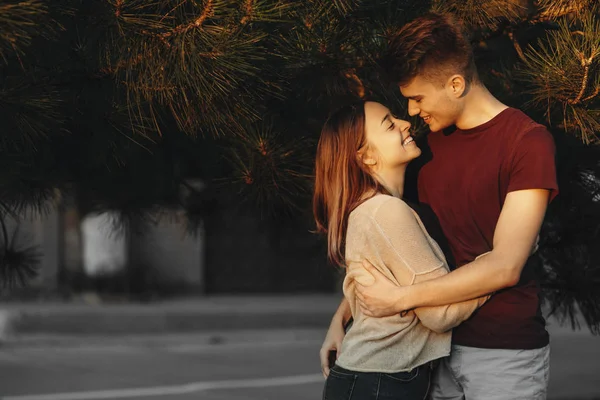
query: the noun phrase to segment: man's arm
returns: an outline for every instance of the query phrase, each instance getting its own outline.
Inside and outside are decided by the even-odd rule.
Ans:
[[[544,189],[529,189],[511,192],[507,194],[494,234],[492,251],[470,263],[442,277],[406,287],[398,287],[388,280],[373,267],[366,265],[369,272],[374,275],[375,281],[372,285],[364,286],[357,283],[356,292],[359,304],[366,314],[372,316],[384,316],[419,307],[436,306],[455,303],[482,296],[504,288],[513,286],[519,281],[521,273],[533,247],[542,224],[549,198],[549,191]]]

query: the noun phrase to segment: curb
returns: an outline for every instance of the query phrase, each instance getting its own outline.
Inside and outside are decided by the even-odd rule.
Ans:
[[[173,311],[169,312],[145,313],[109,313],[71,312],[46,314],[22,312],[10,314],[4,318],[4,325],[2,331],[10,335],[43,333],[50,334],[101,334],[106,335],[158,333],[195,332],[201,331],[248,329],[278,329],[300,327],[306,327],[319,328],[328,326],[332,313],[299,312],[289,313],[244,313],[232,312],[216,314],[208,314],[193,312],[183,312]]]
[[[223,346],[280,346],[299,344],[314,344],[316,348],[320,346],[325,335],[327,329],[295,328],[293,329],[243,329],[232,331],[217,331],[186,333],[154,334],[98,335],[69,335],[27,334],[8,336],[0,343],[1,347],[16,349],[20,348],[33,349],[41,348],[66,349],[94,349],[111,350],[123,348],[154,349],[192,349],[196,351],[207,351],[216,349]]]
[[[339,295],[330,296],[244,297],[198,298],[146,304],[107,304],[95,305],[66,303],[44,304],[24,304],[10,305],[0,308],[0,341],[12,340],[21,336],[90,336],[114,336],[160,334],[183,334],[221,332],[247,330],[324,329],[329,325],[331,317],[339,303]]]

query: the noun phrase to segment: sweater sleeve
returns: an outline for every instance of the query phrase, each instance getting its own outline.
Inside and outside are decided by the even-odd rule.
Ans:
[[[396,198],[391,198],[382,204],[373,217],[373,221],[383,243],[381,252],[382,260],[400,285],[410,285],[442,276],[449,272],[441,250],[433,247],[412,209],[401,200]],[[487,300],[489,296],[444,306],[418,308],[414,310],[417,316],[425,326],[436,332],[445,332],[469,318],[473,312]],[[406,273],[407,269],[410,273]]]

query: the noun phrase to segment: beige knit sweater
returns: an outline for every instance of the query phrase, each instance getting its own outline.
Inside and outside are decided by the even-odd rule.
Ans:
[[[408,371],[429,361],[449,355],[451,342],[451,328],[461,323],[486,301],[487,297],[445,306],[417,308],[403,316],[397,315],[380,318],[368,317],[362,313],[355,297],[355,280],[368,283],[373,277],[362,267],[361,260],[367,260],[395,284],[404,286],[431,279],[448,273],[448,267],[443,254],[436,242],[429,236],[417,214],[403,200],[387,195],[379,194],[364,202],[350,214],[346,237],[346,248],[347,272],[343,285],[344,294],[350,305],[354,322],[344,339],[337,364],[349,370],[369,372],[395,372]]]

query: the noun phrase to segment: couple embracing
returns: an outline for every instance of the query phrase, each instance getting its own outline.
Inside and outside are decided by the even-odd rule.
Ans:
[[[449,16],[429,14],[406,24],[391,42],[386,69],[408,101],[408,114],[421,117],[431,128],[427,140],[431,154],[418,173],[419,207],[403,201],[406,166],[422,153],[411,135],[410,123],[393,115],[384,104],[367,101],[346,106],[332,113],[323,128],[317,151],[313,208],[318,230],[327,236],[329,261],[347,269],[343,285],[344,297],[331,322],[321,350],[321,367],[327,379],[322,397],[327,400],[413,399],[520,400],[545,399],[549,375],[549,338],[540,308],[539,288],[534,275],[536,242],[548,203],[558,194],[552,137],[545,127],[536,123],[519,110],[504,105],[491,94],[479,80],[471,47],[459,26]],[[432,210],[451,251],[445,255],[420,207]],[[337,352],[330,365],[329,352]]]

